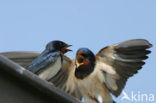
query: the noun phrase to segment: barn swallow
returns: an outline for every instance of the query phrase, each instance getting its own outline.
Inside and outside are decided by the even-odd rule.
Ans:
[[[3,55],[10,59],[16,63],[27,69],[36,74],[42,79],[46,80],[53,83],[55,86],[63,90],[65,89],[67,80],[69,76],[70,70],[71,72],[71,67],[75,66],[73,60],[68,57],[64,55],[67,52],[72,50],[66,48],[72,46],[60,41],[53,41],[49,43],[48,43],[45,50],[42,53],[38,52],[26,51],[22,51],[6,52],[0,53],[0,55]],[[79,99],[83,98],[82,97],[79,92],[77,88],[75,91],[71,93],[71,95]]]
[[[137,39],[135,40],[131,40],[120,43],[110,46],[108,46],[102,49],[95,55],[94,54],[90,49],[86,48],[80,48],[77,52],[76,54],[75,67],[71,67],[74,69],[70,77],[67,82],[66,86],[66,90],[67,92],[71,93],[76,90],[74,89],[79,89],[79,90],[81,94],[85,99],[87,103],[115,103],[112,99],[111,95],[109,94],[112,94],[117,97],[119,96],[125,86],[127,79],[137,73],[139,69],[141,69],[144,64],[146,63],[142,60],[144,60],[148,58],[147,54],[148,54],[152,51],[146,50],[149,48],[153,46],[147,41],[142,39]]]
[[[63,60],[62,64],[61,69],[59,72],[54,69],[50,72],[54,72],[55,75],[50,79],[50,82],[54,83],[55,86],[61,88],[61,90],[63,86],[63,90],[79,99],[85,98],[86,103],[115,103],[112,99],[111,94],[112,94],[117,97],[121,94],[122,91],[125,86],[128,79],[130,77],[137,73],[142,67],[145,63],[144,60],[148,58],[148,54],[152,52],[148,49],[153,46],[147,40],[141,39],[133,39],[135,40],[130,40],[123,42],[110,46],[108,46],[102,49],[95,55],[94,54],[90,49],[86,48],[81,48],[77,51],[75,60],[71,59],[63,54]],[[6,56],[17,63],[23,66],[25,66],[40,54],[39,59],[34,60],[34,63],[29,63],[32,64],[36,64],[35,68],[48,67],[46,63],[50,62],[49,61],[48,55],[48,51],[42,53],[34,52],[16,52],[2,53],[4,54],[1,54]],[[43,70],[48,70],[46,69],[37,69],[32,71],[34,71],[34,73],[40,74]],[[56,62],[57,60],[56,59],[58,54],[53,51],[55,53],[53,54],[49,53],[50,56],[51,54],[53,59],[54,57]],[[39,61],[38,65],[35,61]],[[61,56],[63,53],[60,52]],[[60,66],[61,65],[57,65],[56,67]],[[41,62],[40,61],[43,61],[43,63]],[[53,46],[50,47],[53,48]],[[64,50],[67,51],[69,50]],[[57,63],[60,64],[62,63]]]
[[[62,66],[63,59],[63,55],[67,52],[72,50],[68,49],[66,49],[72,45],[69,45],[61,41],[55,40],[57,41],[52,41],[47,44],[45,50],[34,60],[26,67],[26,69],[34,73],[35,74],[36,74],[41,78],[45,80],[49,80],[50,79],[58,73]]]

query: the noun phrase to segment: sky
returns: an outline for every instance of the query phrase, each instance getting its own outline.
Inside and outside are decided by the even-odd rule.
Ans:
[[[86,47],[92,50],[95,54],[102,48],[106,46],[115,44],[126,40],[135,39],[145,39],[154,45],[151,49],[152,53],[150,54],[145,66],[143,66],[143,69],[139,71],[139,73],[129,79],[125,87],[124,91],[130,98],[130,100],[122,99],[123,95],[122,93],[118,98],[112,98],[118,103],[156,103],[156,74],[155,76],[156,70],[155,66],[156,48],[155,49],[156,41],[156,0],[0,0],[0,52],[13,51],[43,51],[47,43],[53,40],[60,40],[73,45],[71,48],[74,51],[66,54],[74,60],[76,51],[81,47]],[[150,98],[154,97],[154,100]]]

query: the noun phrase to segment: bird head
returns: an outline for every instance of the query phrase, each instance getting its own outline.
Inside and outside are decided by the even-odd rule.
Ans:
[[[76,64],[76,69],[75,73],[76,77],[81,78],[85,77],[86,76],[91,73],[94,69],[95,63],[95,56],[92,51],[87,48],[81,48],[77,51],[76,55],[75,66]]]
[[[53,50],[60,51],[61,51],[62,54],[64,54],[70,51],[73,51],[67,48],[73,45],[69,45],[61,41],[57,40],[54,41],[49,42],[46,46],[46,50],[47,49],[51,51]]]

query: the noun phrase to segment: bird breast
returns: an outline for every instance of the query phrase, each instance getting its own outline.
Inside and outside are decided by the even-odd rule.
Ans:
[[[78,79],[78,86],[80,89],[80,91],[84,97],[88,97],[89,96],[93,97],[98,93],[98,89],[102,88],[101,87],[99,84],[98,79],[97,78],[92,75],[94,74],[92,74],[90,75],[85,78],[81,80],[82,79]]]
[[[58,73],[61,68],[62,64],[60,55],[55,62],[56,63],[54,63],[47,67],[44,71],[39,74],[39,77],[45,80],[49,80],[50,79]]]
[[[100,73],[98,72],[100,71],[94,71],[94,72],[90,74],[90,75],[85,78],[81,80],[82,79],[77,79],[77,84],[80,91],[83,96],[86,100],[87,101],[90,103],[90,102],[93,103],[112,103],[112,99],[107,88],[101,81],[99,78]]]

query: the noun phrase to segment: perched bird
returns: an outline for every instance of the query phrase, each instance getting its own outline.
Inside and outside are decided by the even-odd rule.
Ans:
[[[40,78],[48,81],[51,82],[57,87],[63,90],[64,90],[66,86],[66,82],[70,71],[69,66],[70,68],[72,64],[73,66],[73,60],[68,57],[64,55],[67,52],[72,50],[68,49],[67,48],[71,46],[61,41],[55,40],[56,41],[52,41],[47,44],[45,49],[42,53],[38,52],[22,51],[6,52],[0,53],[0,55],[3,55],[7,57],[16,63],[24,67],[28,70],[39,76]],[[79,99],[81,99],[82,96],[80,94],[78,90],[76,90],[70,94]]]
[[[63,59],[63,55],[67,52],[72,50],[68,49],[66,49],[72,45],[69,45],[61,41],[56,40],[58,41],[52,41],[50,42],[46,45],[46,49],[34,60],[25,68],[36,74],[41,78],[45,80],[49,80],[58,73],[62,66]]]
[[[77,51],[76,56],[75,65],[77,66],[72,66],[73,70],[69,77],[67,81],[66,87],[66,91],[70,93],[71,93],[77,89],[79,89],[79,90],[81,94],[85,99],[86,103],[114,103],[110,94],[112,94],[117,97],[119,96],[125,86],[127,79],[137,73],[139,69],[141,69],[144,64],[146,63],[142,60],[144,60],[148,58],[147,54],[151,53],[150,52],[149,50],[146,50],[152,46],[148,41],[141,39],[137,39],[135,40],[131,40],[110,46],[108,46],[102,49],[95,55],[94,55],[92,51],[87,48],[81,48]]]
[[[46,46],[45,50],[41,53],[40,52],[22,51],[6,52],[0,53],[0,55],[3,55],[7,57],[16,63],[22,66],[28,70],[39,76],[40,78],[48,81],[51,82],[57,87],[63,90],[64,90],[66,86],[66,82],[68,78],[69,74],[71,70],[70,67],[73,67],[73,60],[68,57],[64,55],[67,52],[72,50],[68,49],[67,48],[71,46],[61,41],[50,41]],[[76,98],[81,99],[82,96],[80,94],[78,90],[76,90],[70,94],[76,97]]]
[[[63,56],[63,61],[61,66],[56,64],[56,68],[60,67],[62,68],[58,71],[54,71],[56,70],[54,69],[50,71],[53,75],[51,79],[48,80],[49,76],[50,75],[45,73],[44,79],[49,81],[53,83],[56,87],[63,88],[64,91],[80,99],[84,96],[86,103],[114,103],[110,94],[112,94],[117,97],[119,96],[125,86],[128,79],[130,77],[137,73],[139,69],[141,69],[144,64],[145,64],[144,60],[148,58],[147,54],[148,54],[152,51],[146,50],[151,47],[153,46],[146,40],[142,39],[136,39],[134,40],[130,40],[123,42],[110,46],[108,46],[102,49],[95,55],[92,51],[87,48],[81,48],[77,51],[76,56],[76,60],[71,59],[65,56]],[[42,52],[44,53],[28,52],[17,52],[1,53],[22,66],[25,66],[35,58],[39,55],[38,59],[34,60],[27,68],[35,73],[39,75],[42,72],[48,69],[37,69],[40,68],[48,67],[52,65],[47,66],[48,62],[44,62],[50,60],[54,62],[54,58],[56,58],[56,54],[50,54],[53,56],[49,59],[46,51]],[[55,59],[55,62],[53,65],[55,64],[58,59]],[[33,68],[34,69],[29,69],[29,68]],[[37,60],[38,62],[35,61]]]
[[[6,52],[0,53],[0,55],[3,55],[7,57],[15,62],[20,65],[24,67],[28,70],[36,74],[41,78],[43,79],[54,83],[54,85],[62,89],[62,88],[66,87],[64,86],[67,79],[67,72],[68,64],[70,64],[70,60],[68,60],[69,58],[64,55],[67,52],[72,50],[68,49],[67,48],[71,46],[61,41],[55,40],[56,41],[52,41],[47,44],[45,49],[42,53],[38,52],[20,51],[10,52]]]

